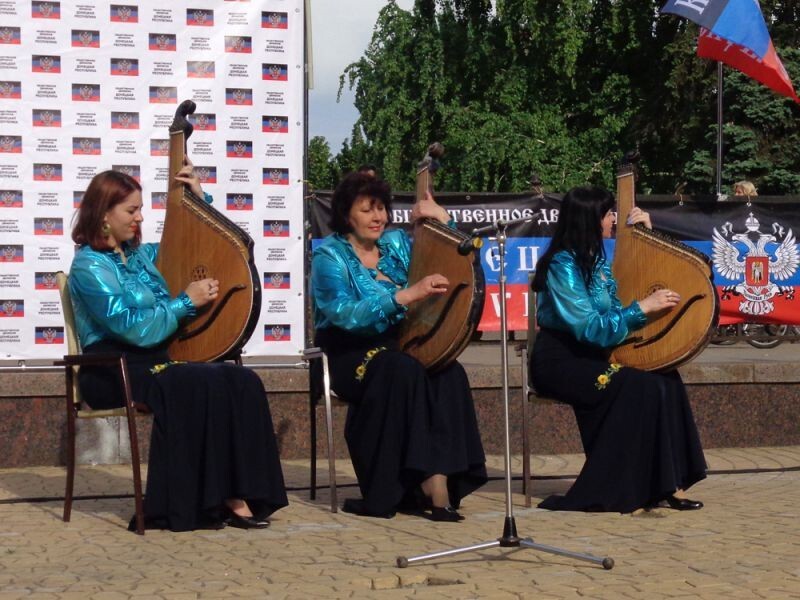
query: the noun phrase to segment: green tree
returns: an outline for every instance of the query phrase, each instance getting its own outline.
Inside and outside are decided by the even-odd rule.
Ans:
[[[308,183],[312,189],[330,189],[336,185],[337,180],[335,164],[329,145],[325,138],[321,136],[315,136],[309,141],[307,159],[307,171]]]
[[[350,139],[345,141],[340,152],[336,157],[334,161],[338,177],[357,169],[362,165],[367,164],[375,164],[372,146],[366,143],[362,134],[358,126],[354,126]]]
[[[797,119],[800,114],[797,103],[775,92],[735,70],[724,67],[723,100],[723,167],[722,171],[723,191],[730,193],[732,182],[743,179],[753,180],[762,195],[800,194],[800,130]],[[686,181],[690,184],[687,190],[702,193],[715,193],[715,187],[717,126],[715,122],[706,126],[704,142],[685,166]],[[779,51],[787,70],[795,75],[792,80],[800,81],[800,50],[787,48]]]
[[[412,188],[416,163],[431,140],[440,140],[448,150],[437,182],[441,190],[519,191],[526,189],[535,172],[550,190],[562,190],[585,181],[613,187],[617,160],[625,151],[639,147],[642,156],[640,188],[652,192],[670,192],[684,180],[696,191],[709,191],[713,185],[716,82],[714,65],[695,56],[696,25],[672,16],[659,17],[660,0],[417,0],[411,11],[403,11],[391,0],[379,14],[371,44],[360,60],[348,66],[340,82],[355,89],[355,103],[360,115],[350,140],[335,161],[340,169],[350,169],[365,161],[375,163],[396,188]],[[796,190],[798,107],[742,76],[730,75],[726,81],[726,179],[756,173],[764,189]],[[771,0],[762,5],[776,43],[788,48],[799,41],[800,8],[794,2]],[[800,78],[797,51],[782,52],[788,70]]]

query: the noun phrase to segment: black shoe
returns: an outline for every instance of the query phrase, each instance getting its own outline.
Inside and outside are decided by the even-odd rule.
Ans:
[[[697,510],[703,508],[704,504],[700,501],[691,500],[686,498],[678,498],[673,495],[666,497],[666,501],[669,507],[676,510]]]
[[[229,526],[242,529],[263,529],[269,527],[270,523],[267,519],[257,519],[251,516],[245,516],[239,515],[231,511],[225,522]]]
[[[459,513],[450,505],[443,507],[432,507],[431,509],[430,520],[442,522],[458,522],[464,520],[464,517]]]
[[[342,508],[342,511],[348,513],[360,516],[364,516],[389,519],[395,517],[395,511],[385,512],[377,512],[370,510],[365,507],[363,499],[349,498],[344,501]]]

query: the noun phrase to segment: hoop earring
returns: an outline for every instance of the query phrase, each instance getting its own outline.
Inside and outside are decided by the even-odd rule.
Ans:
[[[101,231],[104,237],[108,237],[110,235],[111,229],[110,225],[106,222],[104,222],[101,228]]]

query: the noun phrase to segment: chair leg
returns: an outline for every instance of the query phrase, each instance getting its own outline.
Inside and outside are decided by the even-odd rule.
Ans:
[[[75,421],[76,417],[75,413],[73,393],[73,371],[71,366],[66,366],[66,406],[67,434],[66,467],[67,471],[64,504],[62,517],[64,522],[69,522],[71,517],[71,510],[73,497],[75,465],[76,425]]]
[[[336,457],[334,443],[333,422],[332,407],[329,393],[326,399],[326,422],[328,441],[329,482],[331,505],[331,512],[335,513],[338,512],[338,507],[337,488],[335,463]]]
[[[531,458],[529,423],[530,402],[528,394],[526,390],[523,400],[523,409],[522,413],[523,423],[522,431],[523,437],[523,490],[525,497],[525,507],[531,507]]]
[[[332,406],[331,396],[330,377],[328,366],[327,356],[323,354],[322,358],[323,364],[323,387],[325,399],[326,421],[326,425],[328,448],[329,478],[329,484],[331,508],[331,512],[335,513],[338,512],[338,505],[335,462],[335,455]]]
[[[135,417],[132,413],[132,409],[129,409],[128,419],[128,423],[131,451],[131,457],[134,485],[136,533],[140,535],[144,535],[145,529],[144,523],[143,500],[141,473],[141,467],[137,433],[136,428]]]
[[[530,396],[528,386],[528,359],[527,352],[523,349],[522,356],[521,374],[522,378],[522,435],[523,441],[522,450],[523,472],[523,480],[522,484],[526,508],[531,506],[530,456],[529,421],[530,417],[529,412],[529,408]]]
[[[310,489],[309,496],[311,500],[316,500],[317,484],[317,434],[316,411],[316,398],[310,397],[309,402],[310,411],[309,415],[310,419]]]
[[[120,365],[126,402],[126,411],[128,430],[130,442],[132,471],[133,471],[135,506],[136,533],[144,536],[145,530],[141,473],[141,466],[137,432],[135,411],[126,362],[123,356],[120,360]]]

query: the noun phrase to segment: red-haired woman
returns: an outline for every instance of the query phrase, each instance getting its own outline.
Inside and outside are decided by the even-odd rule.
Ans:
[[[144,510],[148,526],[180,531],[227,525],[243,528],[268,527],[267,515],[288,504],[266,392],[257,374],[247,369],[224,363],[171,363],[164,344],[177,329],[180,322],[217,297],[219,281],[210,278],[191,283],[176,297],[171,297],[165,281],[154,265],[159,244],[141,244],[142,196],[138,181],[117,171],[106,171],[94,176],[83,197],[71,236],[79,247],[72,263],[69,282],[79,338],[84,352],[122,352],[127,356],[135,401],[147,404],[154,414]],[[119,382],[114,371],[102,368],[81,368],[79,379],[82,397],[95,409],[119,406]],[[189,164],[175,176],[200,197],[205,196]]]

